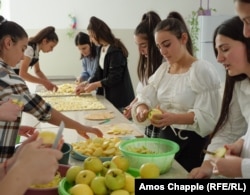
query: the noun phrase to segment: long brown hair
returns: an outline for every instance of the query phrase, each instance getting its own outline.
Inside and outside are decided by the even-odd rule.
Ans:
[[[49,26],[45,28],[38,32],[34,37],[30,37],[29,42],[30,43],[34,43],[39,44],[44,40],[42,39],[46,39],[49,43],[49,41],[52,41],[56,43],[59,41],[58,37],[55,31],[55,28],[53,26]]]
[[[125,57],[128,57],[128,51],[125,46],[121,41],[120,39],[116,38],[109,27],[105,22],[98,18],[94,16],[92,16],[89,21],[89,23],[87,27],[87,30],[92,32],[95,36],[95,38],[99,43],[101,39],[102,40],[112,45],[121,49]]]
[[[234,0],[234,2],[238,1],[239,2],[250,3],[250,0]]]
[[[222,24],[217,27],[214,33],[213,37],[213,41],[214,51],[217,57],[218,53],[215,47],[215,40],[217,35],[222,35],[230,38],[231,39],[239,41],[246,45],[247,55],[248,62],[250,62],[250,39],[243,36],[243,23],[238,16],[236,16],[232,18],[223,22]],[[229,106],[232,99],[234,87],[236,82],[241,81],[247,78],[247,75],[243,74],[242,74],[235,76],[229,76],[227,72],[226,75],[226,79],[224,93],[222,102],[222,106],[220,116],[216,125],[211,135],[211,139],[217,133],[226,122],[228,120],[229,114]]]
[[[147,40],[148,44],[148,55],[146,58],[144,55],[140,54],[139,60],[138,62],[137,71],[138,77],[141,82],[148,82],[148,78],[155,72],[162,63],[163,57],[160,52],[155,43],[154,36],[154,30],[156,26],[161,20],[160,16],[155,12],[154,11],[150,11],[144,14],[143,15],[141,21],[138,25],[135,30],[134,35],[139,36],[140,36],[145,40]]]

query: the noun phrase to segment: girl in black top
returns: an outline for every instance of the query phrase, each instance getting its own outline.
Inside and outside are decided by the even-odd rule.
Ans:
[[[99,64],[93,77],[89,81],[89,83],[85,83],[80,85],[76,88],[76,93],[78,94],[84,91],[86,92],[90,92],[97,89],[97,95],[104,95],[115,107],[121,111],[134,99],[134,93],[132,84],[127,64],[128,51],[122,42],[114,36],[111,30],[106,23],[99,19],[94,16],[90,18],[89,24],[87,28],[91,41],[95,44],[100,46],[98,53],[98,60]]]

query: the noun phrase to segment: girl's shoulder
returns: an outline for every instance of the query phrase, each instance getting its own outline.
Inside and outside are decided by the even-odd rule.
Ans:
[[[219,75],[216,70],[213,64],[205,60],[203,60],[199,59],[192,64],[192,68],[190,70],[190,80],[191,86],[195,86],[197,88],[202,89],[215,88],[219,88],[220,86],[220,82]]]
[[[200,59],[199,59],[194,62],[193,62],[192,66],[190,70],[192,76],[199,77],[203,76],[208,77],[215,77],[219,78],[219,75],[213,64],[208,61]]]

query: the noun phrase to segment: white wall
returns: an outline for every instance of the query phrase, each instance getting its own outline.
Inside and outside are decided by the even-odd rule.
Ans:
[[[23,26],[27,31],[30,37],[46,26],[52,25],[56,27],[59,38],[59,43],[52,53],[40,54],[40,59],[41,67],[47,75],[79,75],[81,71],[81,64],[79,60],[79,53],[77,49],[74,45],[74,39],[70,38],[66,35],[70,27],[71,21],[68,15],[72,14],[77,17],[78,31],[81,30],[85,31],[88,21],[91,16],[96,16],[104,20],[111,28],[116,36],[122,40],[127,47],[130,54],[128,59],[129,63],[129,68],[133,83],[135,88],[138,81],[136,70],[138,55],[137,49],[133,39],[133,31],[141,19],[142,14],[150,10],[154,10],[164,19],[170,11],[177,11],[181,13],[185,19],[187,18],[193,10],[197,10],[200,6],[200,0],[2,0],[2,5],[1,12],[7,19],[15,21]],[[216,15],[229,15],[234,13],[233,0],[210,0],[210,7],[218,10],[212,14]],[[207,0],[203,0],[203,7],[206,8],[207,4]]]

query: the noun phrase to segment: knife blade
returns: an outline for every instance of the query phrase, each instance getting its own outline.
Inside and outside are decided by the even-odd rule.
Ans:
[[[61,121],[57,134],[54,142],[52,146],[52,148],[56,149],[58,145],[60,140],[65,126],[63,121]]]

